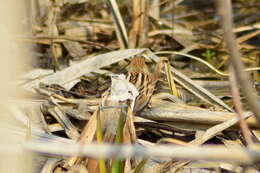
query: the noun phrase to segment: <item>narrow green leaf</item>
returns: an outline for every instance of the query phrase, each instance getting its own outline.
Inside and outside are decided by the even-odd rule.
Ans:
[[[103,142],[102,127],[100,116],[100,112],[98,109],[97,116],[97,126],[96,135],[97,141],[98,143],[102,143]],[[99,162],[99,169],[100,173],[104,173],[108,172],[106,170],[105,160],[103,159],[101,159],[97,162]]]
[[[168,61],[167,62],[166,64],[165,62],[165,67],[167,79],[171,92],[171,94],[177,97],[178,97],[178,93],[175,83],[173,79],[173,76],[170,69],[170,65]]]
[[[126,112],[122,109],[121,108],[121,112],[117,128],[116,136],[115,140],[115,144],[122,144],[123,136],[123,129],[125,124],[126,118]],[[113,160],[112,166],[111,173],[122,173],[123,171],[123,163],[121,159],[117,159]]]
[[[132,173],[139,173],[142,169],[148,160],[149,159],[143,159],[137,166],[134,170],[134,172]]]

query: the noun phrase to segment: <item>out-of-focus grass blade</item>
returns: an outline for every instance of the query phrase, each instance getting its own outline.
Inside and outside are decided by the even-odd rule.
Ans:
[[[123,48],[128,48],[129,46],[129,42],[126,29],[121,15],[117,4],[116,0],[107,0],[109,8],[110,8],[113,18],[114,24],[115,22],[116,33],[120,43],[122,49]]]
[[[173,81],[173,76],[171,72],[169,61],[165,62],[164,63],[165,69],[168,83],[171,91],[171,94],[177,97],[178,97],[178,93],[174,80]]]
[[[116,134],[115,143],[116,144],[122,144],[123,136],[123,130],[126,119],[126,112],[122,109],[121,108],[121,112],[118,125]],[[118,159],[115,159],[112,164],[112,168],[111,173],[122,173],[123,171],[123,165],[122,160]]]
[[[113,161],[111,173],[122,173],[123,171],[123,165],[121,160],[119,159],[117,159]]]
[[[28,141],[32,140],[32,121],[31,114],[29,114],[28,119],[28,123],[26,129],[26,140]]]
[[[98,109],[97,116],[97,126],[96,135],[97,141],[98,143],[102,143],[103,142],[102,127],[100,116],[100,112]],[[99,162],[99,169],[100,173],[106,173],[106,168],[105,161],[104,159],[100,159]]]

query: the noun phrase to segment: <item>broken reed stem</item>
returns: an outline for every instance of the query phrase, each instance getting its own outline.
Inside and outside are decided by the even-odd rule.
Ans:
[[[243,115],[242,106],[240,100],[240,96],[238,88],[238,85],[236,79],[236,74],[235,74],[233,66],[230,65],[229,67],[230,75],[229,77],[231,90],[232,95],[233,103],[235,107],[236,112],[237,112],[236,114],[239,120],[239,122],[241,129],[243,135],[246,142],[249,146],[253,144],[252,135],[245,120],[243,119]]]
[[[232,17],[232,5],[230,0],[218,0],[218,10],[222,20],[222,27],[224,31],[224,37],[226,44],[228,50],[230,54],[230,61],[233,67],[239,81],[241,85],[242,90],[244,93],[247,100],[249,106],[254,113],[255,116],[258,122],[259,124],[260,122],[260,110],[259,103],[257,99],[256,93],[251,84],[252,84],[247,73],[244,72],[244,66],[240,59],[241,59],[240,52],[239,54],[238,46],[235,40],[235,36],[232,31],[233,27]]]
[[[148,24],[148,1],[140,0],[133,0],[132,2],[133,8],[132,23],[132,27],[130,31],[129,37],[130,43],[130,47],[133,48],[144,47],[144,46],[147,41],[147,33],[149,25]]]
[[[121,14],[119,10],[119,8],[116,0],[107,0],[107,4],[109,9],[110,9],[113,21],[115,25],[115,29],[116,33],[121,49],[124,49],[129,48],[129,40],[127,34],[126,28]]]

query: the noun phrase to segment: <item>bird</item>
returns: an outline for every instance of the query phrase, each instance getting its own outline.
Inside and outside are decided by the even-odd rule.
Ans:
[[[155,87],[160,77],[160,73],[162,68],[163,63],[162,61],[158,62],[153,73],[152,73],[148,70],[148,66],[146,65],[145,58],[141,56],[135,56],[131,61],[128,67],[128,70],[126,79],[134,85],[137,89],[139,93],[140,94],[136,97],[135,104],[133,110],[133,112],[137,112],[142,110],[149,102],[152,96],[155,89]]]

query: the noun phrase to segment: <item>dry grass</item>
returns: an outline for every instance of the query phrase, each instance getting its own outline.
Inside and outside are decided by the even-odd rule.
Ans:
[[[246,2],[239,1],[233,2],[234,18],[231,13],[229,1],[219,1],[220,7],[215,7],[212,1],[191,0],[170,1],[156,0],[147,1],[137,0],[118,1],[114,0],[100,1],[63,1],[38,0],[28,2],[26,6],[4,2],[11,8],[5,8],[1,5],[0,15],[2,24],[0,28],[1,44],[1,80],[0,90],[2,105],[1,138],[2,136],[1,154],[7,158],[15,157],[16,159],[1,159],[1,172],[30,172],[30,164],[35,165],[35,171],[43,173],[108,172],[185,172],[189,171],[212,172],[231,171],[239,173],[245,171],[255,172],[259,171],[260,150],[258,145],[260,140],[259,125],[259,86],[260,78],[259,71],[260,61],[257,42],[259,35],[259,21],[256,14],[259,1],[253,0]],[[164,63],[160,69],[160,79],[148,104],[140,111],[132,110],[135,99],[132,86],[122,75],[117,85],[111,85],[111,74],[122,74],[127,75],[129,63],[134,56],[144,56],[150,72],[158,71],[156,64],[160,61]],[[218,8],[223,22],[221,27],[216,8]],[[229,58],[235,70],[229,70]],[[137,86],[142,86],[143,76]],[[244,74],[250,75],[252,82]],[[240,85],[243,92],[238,91]],[[31,157],[32,152],[37,154]]]

